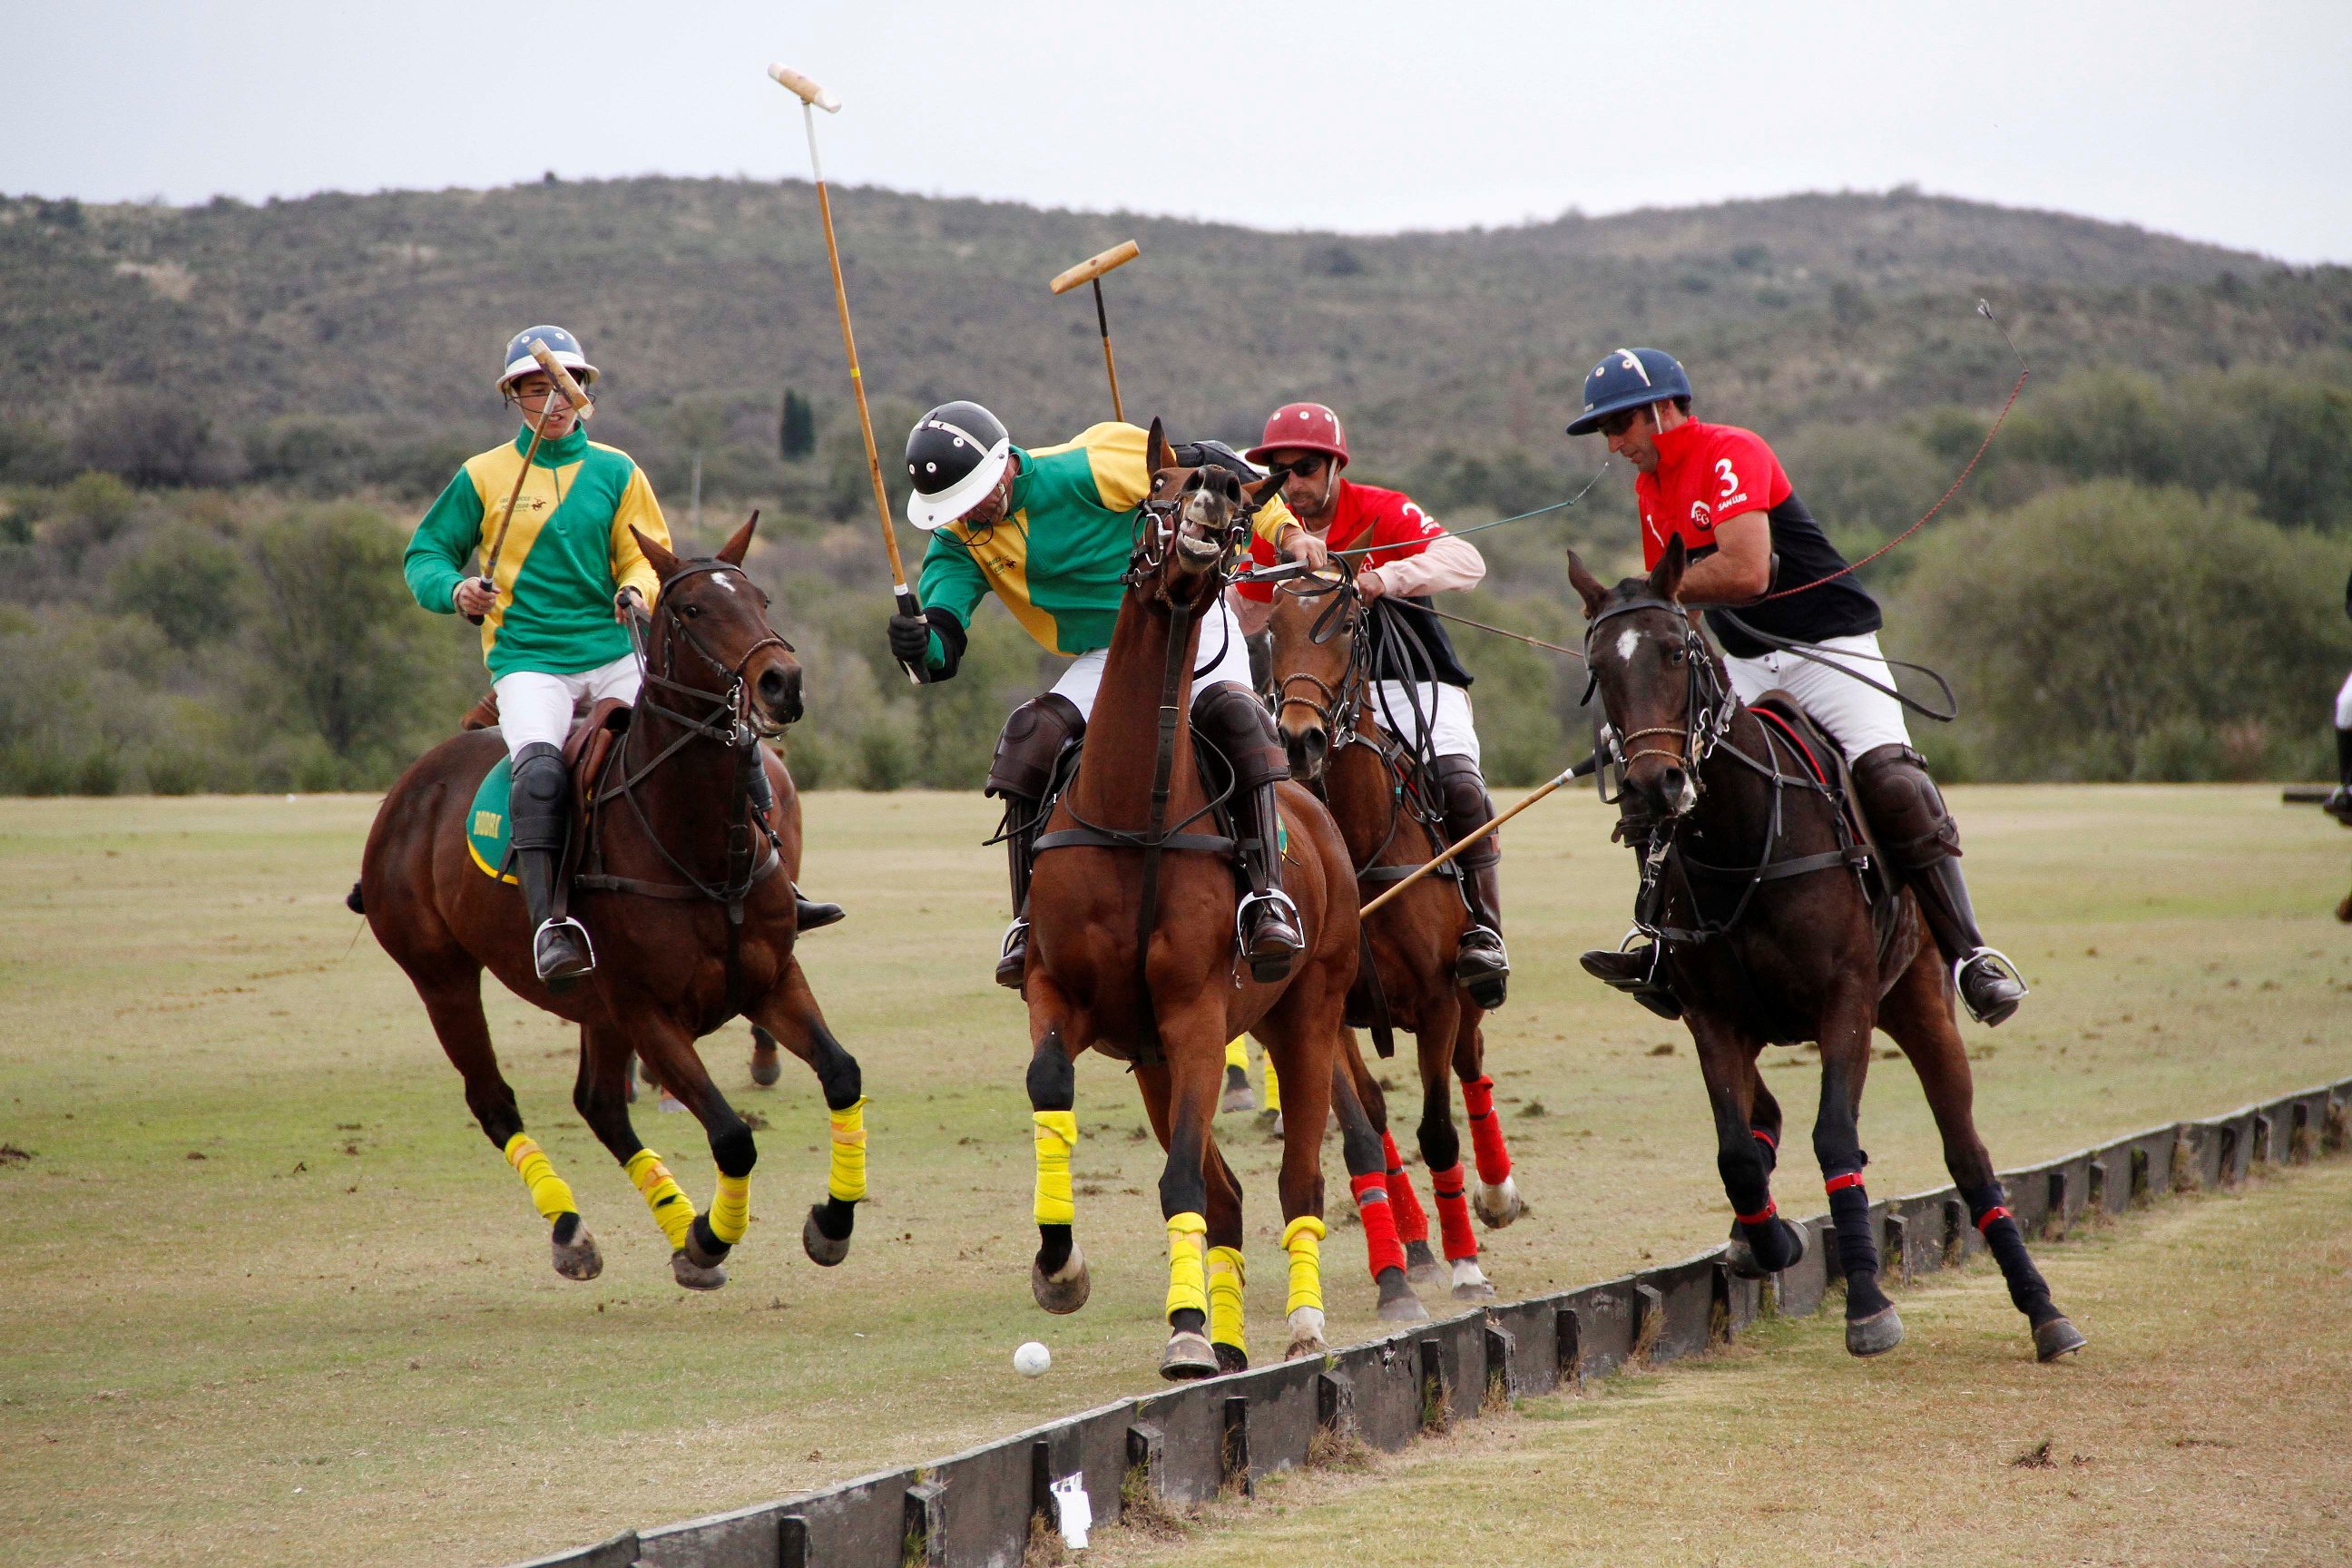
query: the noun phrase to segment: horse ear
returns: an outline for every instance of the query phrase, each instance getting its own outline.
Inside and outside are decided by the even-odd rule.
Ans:
[[[717,553],[717,558],[730,565],[740,566],[753,536],[760,514],[755,509],[744,523],[720,548]]]
[[[1286,476],[1283,471],[1277,470],[1266,478],[1244,487],[1250,498],[1247,510],[1253,515],[1276,495],[1284,485]]]
[[[679,560],[670,550],[632,525],[630,531],[659,580],[666,581],[679,570]]]
[[[1608,595],[1609,588],[1587,569],[1575,551],[1570,550],[1567,553],[1571,584],[1580,596],[1588,620],[1596,614]]]
[[[1677,602],[1687,561],[1687,554],[1681,536],[1677,534],[1669,540],[1665,552],[1650,575],[1649,591],[1653,596],[1671,602]]]
[[[1159,417],[1154,417],[1149,430],[1145,456],[1147,474],[1153,474],[1176,466],[1175,458],[1165,437],[1162,423]]]

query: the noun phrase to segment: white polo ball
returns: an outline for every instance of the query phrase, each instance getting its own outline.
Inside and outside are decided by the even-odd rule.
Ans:
[[[1013,1353],[1013,1362],[1015,1370],[1024,1376],[1032,1377],[1042,1375],[1051,1365],[1050,1352],[1043,1343],[1033,1341],[1020,1345]]]

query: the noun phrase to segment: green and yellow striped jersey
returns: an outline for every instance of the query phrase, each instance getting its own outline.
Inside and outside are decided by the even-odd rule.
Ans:
[[[925,606],[942,608],[967,627],[981,599],[992,590],[1024,630],[1049,651],[1073,656],[1108,646],[1124,589],[1121,581],[1133,545],[1132,513],[1149,493],[1150,478],[1145,460],[1148,431],[1126,423],[1106,422],[1089,427],[1067,444],[1032,450],[1013,447],[1018,466],[1006,518],[993,526],[974,529],[957,522],[935,531],[919,571],[919,593]],[[1277,496],[1262,507],[1254,519],[1255,531],[1272,542],[1295,521]]]
[[[613,599],[622,585],[636,587],[648,607],[655,603],[659,581],[630,531],[632,527],[667,548],[671,538],[651,486],[633,460],[618,449],[588,440],[583,426],[541,445],[515,502],[513,521],[492,574],[499,595],[482,626],[485,659],[493,679],[520,670],[565,675],[593,669],[630,653],[628,633],[614,618]],[[416,600],[430,611],[454,614],[453,591],[470,574],[469,556],[493,540],[530,437],[527,426],[512,441],[467,459],[423,519],[405,551],[404,574]]]

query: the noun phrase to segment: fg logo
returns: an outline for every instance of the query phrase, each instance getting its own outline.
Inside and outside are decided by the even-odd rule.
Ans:
[[[1712,513],[1710,505],[1703,500],[1694,500],[1690,510],[1690,521],[1694,531],[1707,532],[1712,527]]]

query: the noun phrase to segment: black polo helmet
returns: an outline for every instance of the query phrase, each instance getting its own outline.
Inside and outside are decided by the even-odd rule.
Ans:
[[[912,487],[908,504],[908,521],[920,529],[931,531],[954,521],[987,496],[1000,479],[1011,445],[1006,427],[991,411],[974,402],[959,400],[939,405],[923,416],[911,429],[906,447],[907,471]]]

